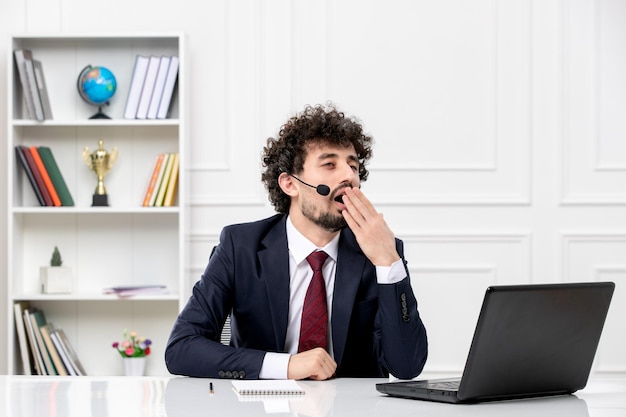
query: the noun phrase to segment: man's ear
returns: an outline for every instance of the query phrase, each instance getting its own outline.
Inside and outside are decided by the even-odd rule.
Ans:
[[[298,190],[294,183],[292,176],[285,172],[282,172],[279,176],[277,180],[280,188],[286,195],[291,196],[297,195]]]

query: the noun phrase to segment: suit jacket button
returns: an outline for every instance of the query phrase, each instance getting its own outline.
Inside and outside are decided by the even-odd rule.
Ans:
[[[232,372],[230,371],[226,371],[225,374],[226,378],[232,378]]]
[[[245,378],[245,374],[246,375],[244,371],[240,371],[239,374],[240,378],[243,379]]]
[[[225,376],[225,372],[221,370],[218,372],[218,376],[221,378],[224,378]]]

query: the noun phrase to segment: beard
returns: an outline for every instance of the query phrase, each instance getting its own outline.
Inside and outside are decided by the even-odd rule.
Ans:
[[[328,212],[317,214],[315,205],[304,199],[302,206],[302,214],[310,221],[328,231],[335,232],[347,227],[347,223],[341,214],[342,213],[335,214]]]

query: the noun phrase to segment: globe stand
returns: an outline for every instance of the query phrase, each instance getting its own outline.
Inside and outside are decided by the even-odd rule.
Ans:
[[[102,112],[102,106],[98,106],[98,112],[89,118],[90,119],[110,119],[112,118],[106,115],[106,114]]]

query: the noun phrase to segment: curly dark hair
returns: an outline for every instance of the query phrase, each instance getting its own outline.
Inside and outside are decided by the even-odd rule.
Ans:
[[[278,213],[287,213],[290,205],[290,197],[281,190],[277,180],[282,172],[297,174],[301,172],[307,155],[307,146],[312,143],[328,144],[343,147],[354,146],[359,162],[359,175],[361,182],[366,181],[369,173],[366,168],[366,164],[372,156],[373,137],[365,134],[361,125],[355,118],[345,116],[343,112],[338,111],[332,103],[325,105],[306,106],[304,111],[292,117],[281,127],[277,138],[269,137],[263,150],[262,164],[265,169],[260,177],[268,192],[268,198]]]

